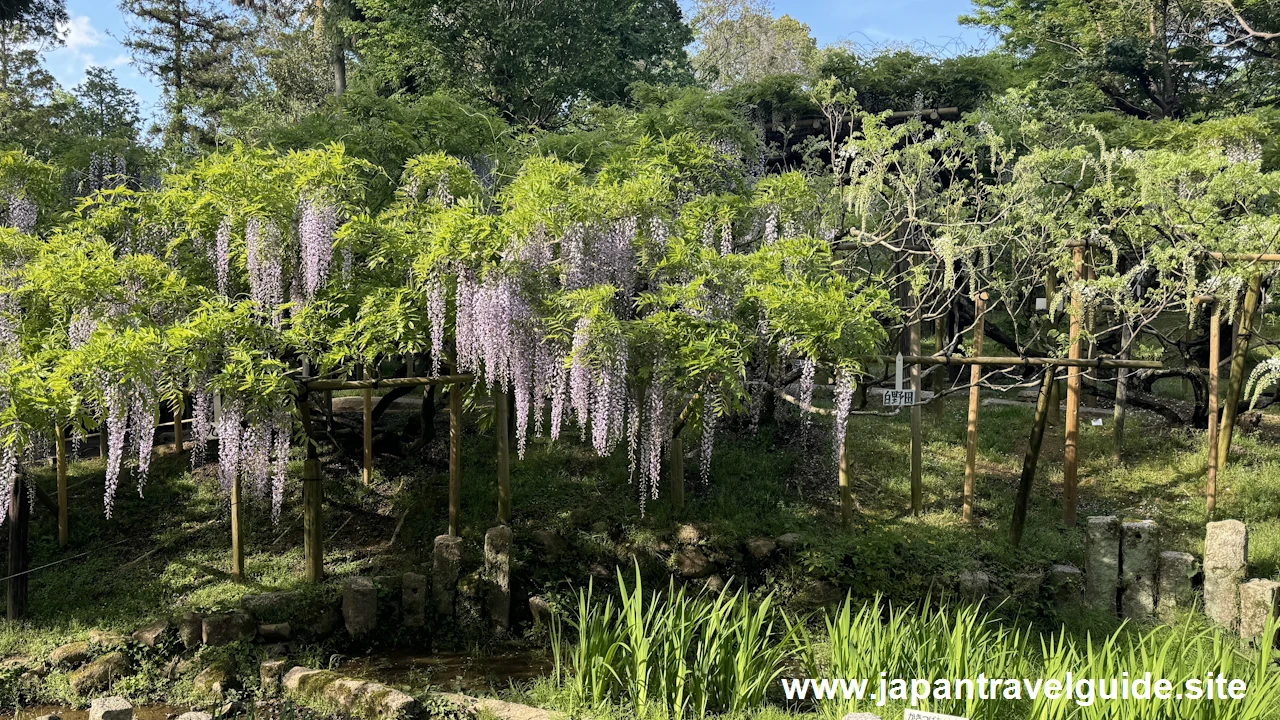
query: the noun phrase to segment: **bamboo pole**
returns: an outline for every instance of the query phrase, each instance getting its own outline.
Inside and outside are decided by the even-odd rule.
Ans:
[[[920,401],[922,387],[921,364],[911,364],[910,369],[910,383],[916,400],[910,409],[911,449],[911,489],[913,514],[920,515],[923,511],[922,454],[922,405]],[[915,309],[916,316],[910,327],[909,334],[910,351],[912,355],[919,355],[921,344],[921,329],[918,309]]]
[[[1209,521],[1214,518],[1216,507],[1218,460],[1219,411],[1218,404],[1221,344],[1220,332],[1221,322],[1221,308],[1219,303],[1214,302],[1211,315],[1209,333],[1210,350],[1209,355],[1208,404],[1208,447],[1206,501],[1206,514]]]
[[[322,508],[323,490],[321,482],[321,470],[314,430],[313,418],[308,393],[303,392],[298,399],[298,405],[303,427],[306,449],[306,458],[303,469],[304,557],[306,580],[310,583],[320,583],[324,577],[323,564]]]
[[[970,368],[970,386],[967,419],[967,440],[965,474],[962,501],[963,499],[962,518],[966,523],[972,520],[974,491],[976,475],[977,427],[980,403],[980,393],[979,382],[981,378],[981,366],[973,364]],[[973,350],[976,355],[981,356],[985,324],[984,318],[988,294],[984,292],[974,298],[975,316]]]
[[[1250,283],[1247,290],[1237,333],[1237,339],[1233,353],[1230,378],[1218,440],[1217,458],[1219,469],[1226,467],[1229,461],[1229,453],[1238,413],[1238,407],[1243,389],[1247,357],[1252,335],[1254,319],[1259,303],[1261,278],[1256,276]]]
[[[64,549],[69,543],[68,470],[66,447],[65,428],[60,424],[55,427],[55,441],[58,513],[59,547]]]
[[[178,399],[173,405],[173,414],[174,420],[173,424],[174,432],[174,452],[181,453],[184,449],[183,423],[185,399],[180,395]]]
[[[506,394],[495,384],[493,395],[495,411],[495,430],[497,449],[498,494],[498,521],[504,525],[510,524],[512,508],[510,477],[509,440],[509,407]]]
[[[1122,368],[1117,370],[1113,417],[1113,456],[1116,463],[1121,463],[1123,458],[1123,446],[1124,428],[1126,417],[1128,369]],[[1126,322],[1122,329],[1122,359],[1129,359],[1133,337],[1132,326]]]
[[[841,520],[846,526],[851,523],[853,506],[849,462],[849,453],[848,422],[847,418],[844,427],[838,428],[836,432],[842,432],[845,436],[839,452],[839,481],[841,508]]]
[[[28,607],[29,533],[29,521],[30,513],[29,496],[24,486],[27,481],[25,477],[19,476],[12,486],[10,496],[7,558],[8,564],[7,599],[7,616],[10,621],[22,620],[26,615]]]
[[[372,481],[373,451],[373,440],[372,435],[373,417],[372,385],[362,390],[363,420],[363,483],[368,486]],[[367,367],[363,372],[366,380],[371,379]]]
[[[1045,430],[1050,412],[1052,389],[1057,383],[1056,374],[1053,368],[1045,368],[1037,398],[1036,411],[1032,430],[1024,460],[1014,507],[1013,519],[1010,529],[1010,542],[1015,546],[1020,544],[1024,532],[1031,493]]]
[[[241,507],[242,489],[240,473],[236,473],[232,483],[230,507],[231,513],[231,538],[232,550],[231,573],[236,581],[244,581],[244,542]]]
[[[1076,507],[1078,475],[1078,450],[1081,371],[1078,366],[1069,366],[1067,388],[1067,402],[1065,423],[1063,521],[1069,528],[1076,524]],[[1071,304],[1069,360],[1079,360],[1081,352],[1081,322],[1082,302],[1078,288],[1072,291]],[[1075,278],[1077,282],[1084,276],[1084,247],[1072,247]]]
[[[683,509],[685,501],[684,460],[684,445],[682,435],[676,435],[671,441],[669,450],[670,456],[670,466],[672,498],[672,502],[675,509],[679,510]]]
[[[461,480],[460,476],[461,444],[462,383],[451,385],[449,403],[450,446],[449,491],[449,536],[459,537],[460,525]]]

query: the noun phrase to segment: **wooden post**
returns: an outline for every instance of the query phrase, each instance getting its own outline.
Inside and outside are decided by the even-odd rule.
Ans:
[[[939,368],[934,371],[934,378],[933,387],[935,395],[933,402],[935,418],[938,422],[944,421],[945,415],[945,406],[941,398],[946,388],[947,373],[944,368]],[[939,316],[935,323],[935,348],[936,354],[942,355],[949,345],[948,340],[948,322],[950,313],[946,312]]]
[[[1206,513],[1209,520],[1215,518],[1218,465],[1219,405],[1218,401],[1221,340],[1220,336],[1221,318],[1221,308],[1219,303],[1214,301],[1210,320],[1209,337],[1208,418],[1208,457],[1206,499]]]
[[[321,471],[309,396],[304,389],[298,399],[299,412],[303,426],[306,457],[303,468],[302,485],[304,521],[304,560],[306,579],[309,583],[320,583],[324,578],[323,562],[322,511],[323,493]]]
[[[839,458],[839,481],[841,508],[841,520],[847,526],[852,522],[852,497],[849,468],[849,455],[848,420],[844,426],[835,430],[844,433],[845,437],[840,449]]]
[[[1030,495],[1032,489],[1046,425],[1050,412],[1050,402],[1053,386],[1057,384],[1055,368],[1047,367],[1044,373],[1038,395],[1035,417],[1027,451],[1025,455],[1014,507],[1013,520],[1010,529],[1010,542],[1015,546],[1020,544],[1025,527]]]
[[[1236,336],[1236,341],[1233,353],[1230,377],[1221,426],[1219,431],[1217,455],[1217,463],[1220,469],[1227,466],[1229,459],[1229,452],[1244,384],[1245,367],[1252,334],[1254,318],[1259,304],[1261,277],[1255,277],[1248,286]]]
[[[460,534],[460,482],[462,393],[464,386],[460,383],[455,383],[450,390],[449,406],[450,418],[450,455],[449,484],[449,535],[456,537]]]
[[[372,417],[373,407],[371,388],[367,388],[362,391],[363,409],[363,482],[367,485],[372,482],[372,457],[373,453],[372,442],[372,429],[373,421]],[[365,379],[370,379],[371,375],[366,367],[363,375]]]
[[[244,578],[244,541],[241,510],[242,490],[240,473],[236,473],[232,483],[230,506],[231,514],[231,534],[232,552],[231,573],[234,579],[242,582]]]
[[[1051,386],[1051,392],[1049,400],[1049,413],[1047,421],[1049,425],[1055,426],[1059,424],[1061,408],[1061,391],[1060,382],[1057,376],[1056,367],[1053,371],[1054,380]],[[1051,314],[1056,306],[1057,298],[1057,277],[1054,271],[1050,270],[1046,277],[1046,313]],[[1054,326],[1058,326],[1055,321]]]
[[[509,410],[507,395],[495,384],[493,391],[493,397],[495,412],[495,430],[497,449],[498,494],[498,521],[505,525],[510,524],[512,507],[510,480],[509,439],[509,424],[508,420]]]
[[[1077,474],[1081,369],[1072,365],[1068,369],[1065,443],[1064,448],[1064,474],[1063,523],[1069,527],[1076,525]],[[1071,294],[1072,311],[1070,319],[1070,340],[1069,359],[1078,360],[1081,355],[1081,316],[1082,308],[1081,295],[1077,285]],[[1079,282],[1084,272],[1084,246],[1077,245],[1072,249],[1073,255],[1075,281]]]
[[[173,449],[175,453],[181,453],[184,449],[183,423],[185,399],[180,395],[178,400],[173,405],[173,410],[174,442]]]
[[[68,469],[66,449],[65,428],[59,424],[55,429],[55,443],[58,513],[59,547],[64,549],[69,542],[68,478]]]
[[[98,429],[100,458],[105,462],[108,455],[108,431],[105,416]]]
[[[1093,377],[1083,372],[1081,373],[1082,389],[1087,387],[1096,390],[1101,379],[1099,370],[1095,368]],[[1092,247],[1086,251],[1086,264],[1084,270],[1084,277],[1091,282],[1096,279]],[[1088,322],[1087,327],[1091,335],[1083,352],[1085,357],[1089,360],[1094,360],[1096,353],[1096,343],[1092,336],[1094,328],[1093,322]],[[1087,407],[1097,407],[1097,397],[1094,391],[1081,392],[1081,402]]]
[[[30,510],[29,495],[24,486],[26,479],[20,474],[15,480],[10,493],[8,545],[8,574],[10,578],[7,584],[7,616],[10,621],[22,620],[27,614],[29,557],[28,539]]]
[[[970,369],[970,384],[967,423],[967,440],[965,474],[962,499],[962,519],[966,522],[972,521],[974,491],[976,475],[977,427],[980,403],[980,392],[981,366],[973,365]],[[974,298],[975,316],[973,350],[973,354],[980,357],[982,353],[983,339],[985,324],[984,318],[986,302],[989,296],[984,292]]]
[[[673,507],[677,510],[683,509],[685,500],[684,466],[684,447],[682,434],[677,434],[672,438],[669,450],[670,456],[669,460],[670,465],[672,500]]]
[[[921,365],[913,363],[910,367],[910,378],[911,388],[914,392],[916,401],[910,408],[911,450],[911,478],[912,512],[918,516],[923,510],[922,459],[922,409],[920,401],[922,388]],[[915,316],[909,330],[909,342],[911,355],[920,356],[921,332],[919,310],[914,308]]]
[[[1125,368],[1119,368],[1116,372],[1116,384],[1113,417],[1113,456],[1116,463],[1121,463],[1123,458],[1123,441],[1127,399],[1127,383],[1129,371]],[[1126,322],[1122,329],[1122,340],[1121,359],[1130,359],[1133,334],[1131,325]]]

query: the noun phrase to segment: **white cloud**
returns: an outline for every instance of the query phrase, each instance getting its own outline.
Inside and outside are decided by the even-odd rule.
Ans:
[[[79,51],[101,45],[104,34],[93,26],[91,19],[84,15],[73,16],[62,28],[64,35],[64,40],[67,48],[74,51]]]

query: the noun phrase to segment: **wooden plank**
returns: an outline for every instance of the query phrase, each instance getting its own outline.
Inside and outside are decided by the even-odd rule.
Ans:
[[[1078,470],[1078,450],[1081,371],[1079,366],[1068,366],[1066,417],[1065,421],[1063,519],[1065,525],[1072,528],[1076,523],[1076,513]],[[1081,319],[1082,307],[1081,294],[1078,288],[1072,291],[1071,303],[1069,360],[1080,360],[1081,348]],[[1077,283],[1084,275],[1084,248],[1076,245],[1073,249],[1074,272]]]
[[[967,419],[967,433],[965,473],[962,497],[962,519],[966,522],[972,521],[974,489],[976,478],[977,427],[980,403],[980,386],[982,366],[972,365],[970,369],[970,386]],[[975,314],[974,337],[973,351],[976,355],[981,356],[984,335],[986,302],[989,297],[987,293],[982,293],[974,298]]]
[[[1207,439],[1208,445],[1206,503],[1206,515],[1209,520],[1213,520],[1216,508],[1218,461],[1219,409],[1218,397],[1220,380],[1221,328],[1221,307],[1219,303],[1214,303],[1210,319],[1209,338],[1210,343],[1208,377],[1208,432]]]
[[[57,486],[57,511],[59,535],[59,548],[65,548],[69,543],[68,475],[65,430],[64,426],[58,425],[55,429],[55,443]]]
[[[494,384],[493,395],[495,414],[495,432],[497,449],[498,513],[499,522],[505,525],[510,524],[512,508],[510,477],[509,429],[509,407],[507,394]]]
[[[10,621],[17,621],[26,617],[28,608],[29,532],[29,521],[30,513],[29,496],[24,486],[26,479],[19,475],[11,489],[8,522],[9,526],[7,555],[9,580],[7,582],[7,616]]]

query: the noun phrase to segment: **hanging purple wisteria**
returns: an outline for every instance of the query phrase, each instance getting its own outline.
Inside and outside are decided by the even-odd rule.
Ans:
[[[104,394],[106,419],[102,427],[107,434],[108,446],[104,499],[105,513],[109,519],[112,515],[120,475],[128,450],[135,460],[135,476],[140,497],[144,488],[153,449],[156,415],[158,411],[158,398],[154,391],[155,382],[110,381],[106,383]]]
[[[333,256],[333,245],[338,225],[338,211],[336,207],[317,199],[301,201],[299,210],[298,231],[300,262],[300,273],[303,280],[303,289],[307,299],[313,298],[328,277]],[[344,277],[347,271],[345,263],[349,261],[344,254]]]
[[[9,191],[5,196],[6,209],[3,218],[3,225],[28,233],[35,229],[38,218],[38,210],[35,202],[31,200],[22,188]]]
[[[273,326],[279,329],[281,320],[277,307],[283,303],[284,289],[281,253],[283,247],[280,230],[275,224],[254,218],[248,221],[245,232],[246,248],[246,265],[251,297],[263,311],[270,312]]]
[[[247,489],[249,497],[270,498],[273,522],[278,522],[282,502],[291,438],[291,419],[287,412],[275,411],[264,419],[248,419],[243,401],[234,400],[225,404],[216,423],[219,443],[219,458],[218,479],[223,492],[230,496],[237,478],[243,481],[242,492]]]

